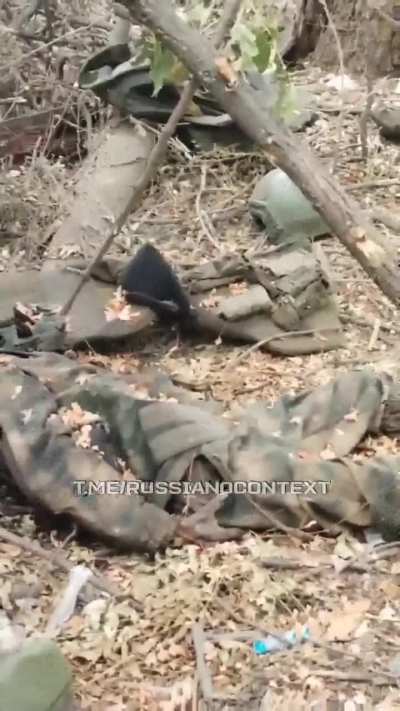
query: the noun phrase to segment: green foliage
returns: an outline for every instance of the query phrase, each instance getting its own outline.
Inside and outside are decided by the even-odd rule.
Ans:
[[[173,53],[162,45],[162,44],[154,35],[150,34],[146,38],[141,54],[141,59],[150,61],[151,70],[151,77],[154,84],[154,91],[153,95],[157,95],[161,89],[166,84],[170,84],[181,85],[188,77],[188,73],[186,69]],[[186,22],[203,30],[211,20],[213,9],[213,3],[194,0],[194,2],[185,9],[181,8],[177,9],[177,14]]]
[[[277,65],[276,63],[278,58],[277,51],[277,32],[268,30],[261,30],[256,36],[257,54],[253,60],[258,71],[262,73],[271,68],[275,69]]]
[[[256,34],[244,23],[236,23],[232,30],[230,44],[241,64],[240,68],[245,70],[251,68],[258,56],[259,50],[257,44]]]
[[[182,17],[185,21],[189,22],[202,28],[206,27],[209,22],[211,21],[213,12],[213,2],[208,2],[196,1],[190,5],[186,11],[180,13]]]
[[[276,84],[278,88],[278,94],[275,101],[274,112],[276,118],[286,121],[290,118],[297,109],[296,92],[295,88],[290,83],[287,73],[279,70],[275,74]]]
[[[230,38],[223,52],[236,72],[256,71],[261,73],[274,74],[279,82],[279,91],[275,107],[283,119],[295,109],[295,100],[283,64],[280,59],[278,49],[279,31],[273,17],[266,15],[266,0],[246,0],[231,32]],[[153,35],[148,35],[143,48],[142,57],[150,62],[151,74],[154,85],[154,95],[157,95],[165,84],[181,85],[188,77],[187,70],[171,51],[163,46],[161,42]],[[177,12],[181,18],[204,33],[214,30],[218,16],[215,12],[215,3],[205,0],[187,0],[184,8],[180,7]]]
[[[276,69],[278,64],[277,42],[278,34],[274,28],[270,28],[266,26],[265,22],[258,26],[252,26],[250,22],[246,24],[238,21],[233,28],[231,34],[231,39],[228,46],[233,54],[235,67],[239,70],[247,71],[252,70],[262,73]]]
[[[152,47],[151,68],[151,76],[154,86],[154,95],[157,95],[163,86],[170,78],[176,59],[173,53],[169,50],[163,47],[159,41],[155,39]]]

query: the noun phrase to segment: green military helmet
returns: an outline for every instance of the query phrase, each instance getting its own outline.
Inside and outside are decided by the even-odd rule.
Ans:
[[[282,169],[274,169],[261,178],[256,185],[249,202],[249,209],[253,217],[265,227],[270,241],[274,243],[285,243],[290,242],[303,243],[330,232],[329,228],[297,186],[293,182]]]
[[[0,711],[65,711],[72,708],[72,670],[54,641],[43,639],[30,639],[25,642],[22,647],[13,653],[5,654],[0,654]]]

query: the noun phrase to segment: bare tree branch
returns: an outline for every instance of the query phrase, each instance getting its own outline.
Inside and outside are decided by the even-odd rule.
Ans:
[[[179,101],[164,127],[156,144],[150,154],[146,168],[140,180],[135,187],[128,208],[123,212],[116,225],[88,266],[76,288],[68,301],[61,310],[61,315],[65,316],[70,310],[74,302],[91,275],[93,270],[107,252],[132,210],[136,208],[144,192],[149,185],[166,153],[169,141],[173,136],[191,101],[196,87],[196,81],[194,77],[184,88]],[[216,35],[215,44],[219,46],[234,23],[242,0],[227,0]],[[123,14],[118,9],[118,16],[124,21]]]
[[[258,87],[256,82],[250,83],[243,76],[234,81],[234,72],[226,60],[221,57],[209,41],[198,32],[187,25],[176,13],[168,0],[124,0],[123,4],[130,10],[133,20],[147,26],[156,33],[162,42],[188,67],[200,84],[206,88],[244,131],[263,148],[268,159],[283,169],[311,201],[319,213],[351,253],[388,298],[398,306],[400,302],[400,275],[394,256],[385,248],[380,236],[358,204],[344,192],[336,180],[320,162],[313,152],[284,126],[282,120],[274,112],[274,106],[265,95],[265,87]]]

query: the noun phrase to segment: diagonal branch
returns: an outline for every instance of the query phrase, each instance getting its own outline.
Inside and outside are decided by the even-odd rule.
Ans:
[[[170,140],[173,136],[179,123],[183,118],[190,103],[197,85],[196,78],[192,78],[183,90],[179,101],[160,134],[159,139],[150,154],[147,165],[141,178],[135,187],[128,207],[118,221],[114,229],[104,242],[98,252],[89,264],[80,281],[68,301],[61,310],[61,315],[67,315],[86,282],[90,279],[93,270],[107,252],[115,239],[132,210],[136,208],[142,196],[154,177],[160,164],[164,158]],[[222,16],[216,32],[215,41],[216,47],[221,44],[234,23],[241,4],[241,0],[226,0]],[[124,21],[126,11],[124,7],[116,9],[116,14]]]
[[[309,148],[289,131],[275,113],[273,104],[258,87],[242,77],[232,82],[233,70],[205,37],[190,27],[177,15],[169,0],[123,0],[124,6],[130,11],[132,19],[149,27],[160,39],[187,67],[202,85],[212,94],[219,104],[251,138],[263,148],[268,159],[285,171],[311,201],[324,220],[383,292],[396,306],[400,305],[400,274],[394,256],[385,248],[380,236],[358,204],[344,192],[338,183]]]

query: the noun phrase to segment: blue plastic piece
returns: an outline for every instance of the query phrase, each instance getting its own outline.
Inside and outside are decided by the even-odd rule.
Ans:
[[[264,638],[254,642],[253,647],[255,654],[260,655],[269,654],[278,651],[282,651],[286,649],[289,649],[310,639],[310,631],[308,627],[305,627],[302,632],[300,638],[298,638],[295,631],[290,631],[281,635],[273,636],[274,635],[269,635]]]

